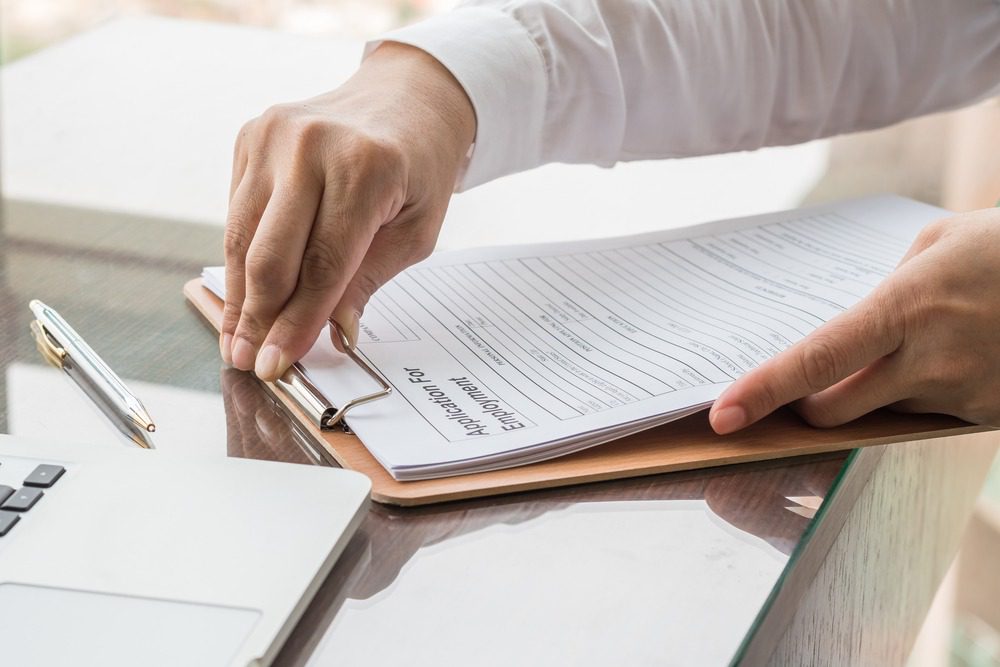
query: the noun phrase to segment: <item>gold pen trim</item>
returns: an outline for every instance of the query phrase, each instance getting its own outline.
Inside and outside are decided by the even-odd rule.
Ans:
[[[62,368],[65,360],[68,354],[66,350],[57,344],[55,340],[39,320],[33,320],[30,324],[31,332],[39,351],[46,360],[55,367]]]
[[[45,361],[69,374],[86,395],[131,442],[145,449],[155,448],[145,434],[155,430],[155,426],[147,419],[131,413],[131,409],[113,405],[111,396],[97,388],[92,378],[82,370],[78,360],[74,360],[70,353],[50,331],[42,319],[36,318],[29,323],[30,331],[39,352]],[[34,313],[37,308],[51,310],[39,301],[34,300],[30,304]]]

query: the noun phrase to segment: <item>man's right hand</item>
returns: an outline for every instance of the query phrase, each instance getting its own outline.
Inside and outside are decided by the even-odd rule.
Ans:
[[[226,301],[220,344],[223,360],[242,370],[254,370],[261,379],[272,381],[308,351],[330,316],[356,341],[359,318],[370,296],[385,282],[432,251],[457,177],[475,135],[475,113],[462,87],[438,61],[421,50],[396,43],[384,43],[364,61],[358,72],[338,90],[303,102],[275,106],[245,125],[237,139],[225,239]]]

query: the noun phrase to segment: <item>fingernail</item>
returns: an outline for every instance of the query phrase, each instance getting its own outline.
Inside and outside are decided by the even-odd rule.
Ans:
[[[233,365],[237,368],[245,371],[253,369],[255,364],[256,352],[252,344],[240,337],[233,342],[232,349],[231,360]]]
[[[746,412],[741,406],[732,406],[721,409],[711,417],[711,424],[714,430],[720,434],[727,434],[740,429],[746,425],[747,417]]]
[[[345,333],[352,348],[356,347],[359,334],[359,314],[353,313],[350,325]]]
[[[222,337],[220,344],[220,350],[222,358],[225,364],[232,365],[232,350],[233,338],[231,334],[226,333]]]
[[[281,363],[281,350],[277,345],[271,344],[267,344],[261,351],[256,359],[255,374],[260,378],[266,380],[271,380],[277,377],[280,363]]]

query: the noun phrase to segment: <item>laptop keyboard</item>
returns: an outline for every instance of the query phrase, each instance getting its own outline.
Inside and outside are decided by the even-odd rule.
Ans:
[[[11,485],[10,475],[5,473],[12,472],[17,466],[4,466],[4,462],[0,459],[0,483],[0,501],[0,539],[11,532],[22,518],[26,516],[39,502],[43,502],[45,491],[57,483],[65,472],[65,468],[55,464],[41,464],[36,466],[25,476],[21,479],[16,487]]]

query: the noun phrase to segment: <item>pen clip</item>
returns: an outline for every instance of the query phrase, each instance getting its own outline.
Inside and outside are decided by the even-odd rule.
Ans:
[[[38,320],[33,320],[30,324],[30,328],[37,347],[40,352],[47,362],[57,367],[62,368],[65,360],[68,355],[67,351],[57,343],[42,323]]]

